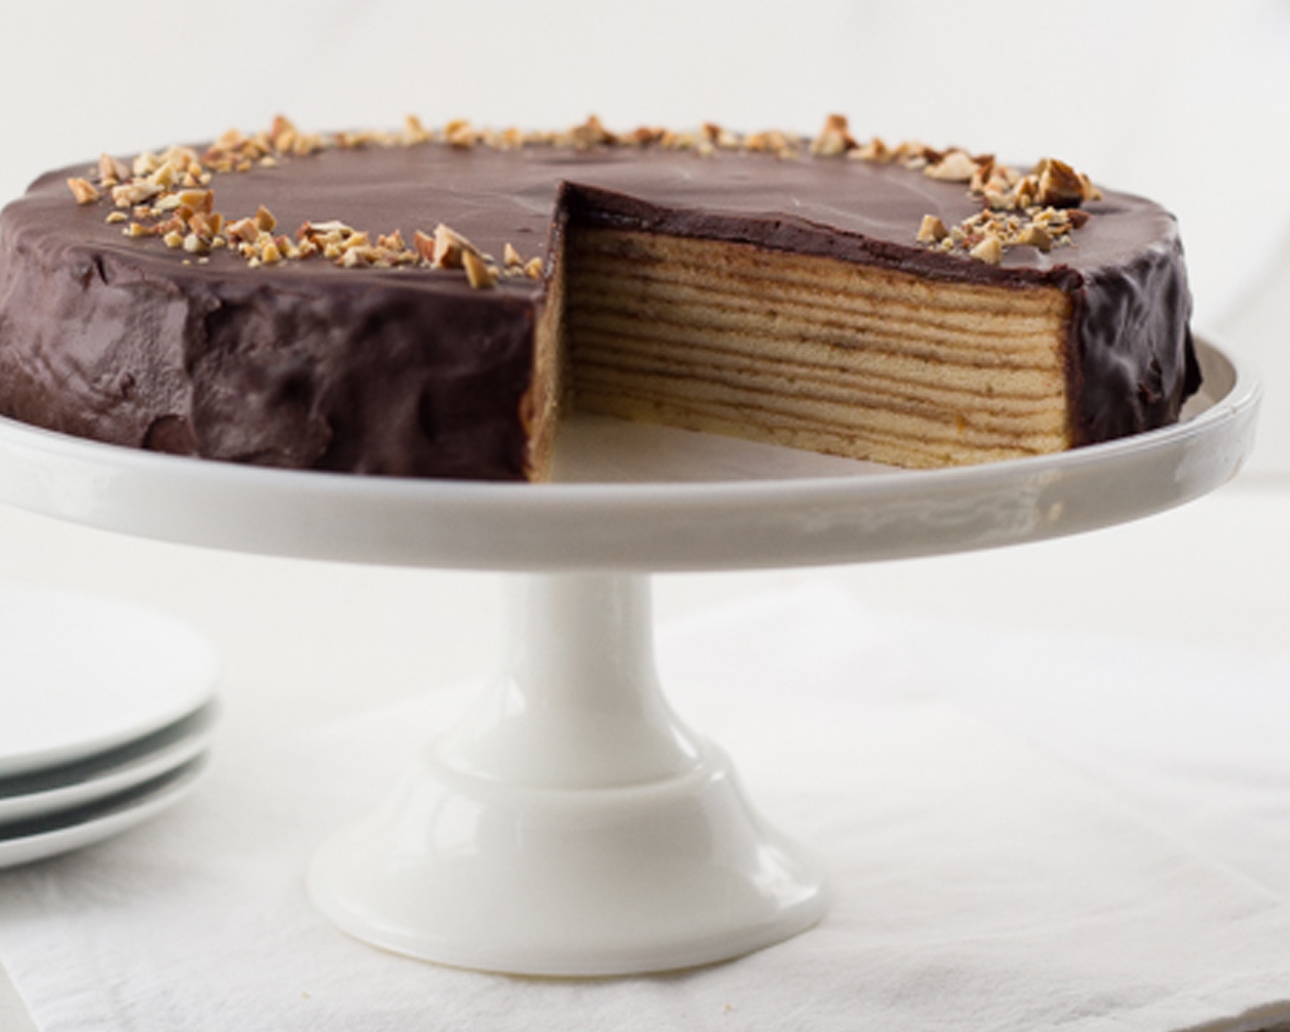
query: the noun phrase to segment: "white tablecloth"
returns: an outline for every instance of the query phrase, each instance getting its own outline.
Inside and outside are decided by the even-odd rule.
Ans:
[[[728,964],[667,976],[596,981],[535,981],[456,971],[394,957],[344,937],[310,909],[301,875],[313,847],[332,829],[379,797],[423,738],[462,709],[468,683],[270,737],[233,727],[210,783],[191,801],[153,824],[93,850],[0,876],[0,956],[43,1032],[344,1029],[348,1032],[477,1028],[762,1029],[934,1028],[959,1030],[1264,1028],[1290,1020],[1290,757],[1282,746],[1290,718],[1290,655],[1257,658],[1223,649],[1191,650],[1090,634],[1055,636],[877,612],[825,579],[783,591],[763,590],[666,625],[659,659],[671,699],[690,724],[709,731],[733,753],[753,796],[779,825],[822,846],[835,873],[837,902],[821,926],[791,941]]]

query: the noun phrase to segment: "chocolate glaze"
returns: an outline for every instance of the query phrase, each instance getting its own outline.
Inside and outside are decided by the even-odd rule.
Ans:
[[[127,239],[104,219],[109,202],[79,207],[65,187],[68,176],[87,174],[80,166],[44,175],[0,216],[0,413],[52,429],[120,444],[266,465],[416,476],[515,478],[525,474],[525,437],[519,411],[530,382],[534,327],[546,298],[546,283],[505,279],[492,291],[471,290],[461,272],[339,268],[319,258],[254,270],[236,255],[216,250],[207,264],[190,264],[157,239]],[[433,143],[409,147],[332,150],[214,179],[215,209],[233,219],[267,206],[289,234],[303,222],[337,219],[371,233],[430,231],[441,221],[496,256],[508,241],[525,256],[545,255],[563,225],[610,225],[740,242],[904,270],[939,279],[1016,286],[1052,285],[1073,297],[1069,358],[1077,443],[1103,440],[1171,422],[1200,381],[1187,327],[1191,306],[1174,219],[1150,201],[1117,193],[1085,206],[1093,216],[1069,246],[1044,254],[1031,247],[1012,247],[998,267],[932,251],[913,241],[923,214],[937,214],[950,226],[980,210],[963,185],[939,182],[903,168],[841,159],[784,159],[738,151],[705,158],[689,152],[616,148],[579,151],[550,147],[457,150]]]

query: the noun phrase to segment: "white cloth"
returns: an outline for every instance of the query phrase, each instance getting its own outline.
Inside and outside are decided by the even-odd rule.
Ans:
[[[659,659],[670,698],[685,719],[726,745],[763,810],[785,829],[820,845],[832,863],[837,899],[823,924],[791,941],[729,963],[666,976],[585,981],[516,979],[441,968],[378,952],[337,932],[309,907],[301,874],[316,843],[383,794],[414,747],[463,708],[468,686],[278,742],[226,748],[202,792],[152,824],[88,851],[0,876],[0,956],[43,1032],[261,1032],[387,1032],[478,1029],[744,1030],[930,1029],[958,1031],[1264,1029],[1290,1020],[1290,753],[1281,747],[1290,712],[1282,666],[1251,664],[1239,671],[1178,660],[1170,651],[1101,640],[1064,642],[876,619],[836,594],[763,597],[664,630]]]

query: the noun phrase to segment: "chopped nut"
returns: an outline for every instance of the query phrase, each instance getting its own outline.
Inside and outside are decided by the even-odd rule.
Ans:
[[[271,232],[276,226],[277,222],[275,217],[262,205],[260,205],[254,217],[256,225],[264,232]]]
[[[947,238],[950,234],[942,219],[934,215],[928,214],[923,217],[917,236],[917,241],[925,243],[938,242]]]
[[[1049,252],[1053,245],[1053,239],[1049,232],[1042,225],[1032,224],[1021,231],[1017,237],[1016,243],[1025,246],[1033,246],[1043,253]]]
[[[693,150],[698,142],[696,137],[693,133],[665,130],[660,142],[665,149],[678,150]]]
[[[424,128],[419,118],[413,114],[405,116],[402,140],[405,144],[414,144],[426,142],[432,139],[432,133]]]
[[[101,193],[85,178],[74,177],[67,180],[67,184],[78,204],[84,205],[93,203],[100,199]]]
[[[173,249],[177,249],[184,246],[185,236],[177,230],[171,230],[162,237],[164,243],[169,247]]]
[[[165,190],[173,186],[176,180],[176,168],[166,160],[148,177],[148,181]]]
[[[119,223],[127,221],[128,217],[123,211],[118,210],[114,210],[109,212],[104,221],[111,224],[114,223]]]
[[[435,251],[435,241],[433,237],[427,235],[419,230],[414,231],[414,240],[413,245],[414,249],[421,258],[428,263],[433,264]]]
[[[513,245],[508,242],[504,244],[503,254],[504,264],[508,267],[517,267],[523,265],[523,259]]]
[[[470,250],[464,250],[461,255],[462,261],[469,282],[472,288],[481,289],[487,289],[495,286],[497,279],[496,270],[489,266],[477,254]]]
[[[345,236],[341,243],[342,249],[347,251],[357,248],[365,248],[370,249],[371,245],[369,234],[366,232],[352,232]]]
[[[991,190],[983,193],[988,208],[995,210],[1013,210],[1016,206],[1016,197],[1009,191],[997,191]]]
[[[1078,173],[1081,184],[1083,200],[1102,200],[1103,196],[1102,191],[1092,183],[1089,177],[1083,173]]]
[[[1023,177],[1016,185],[1014,195],[1015,207],[1024,209],[1031,207],[1036,201],[1039,190],[1038,178],[1032,174]]]
[[[477,141],[477,136],[469,121],[460,119],[449,122],[444,131],[445,138],[451,146],[462,149],[472,148]]]
[[[195,212],[208,213],[213,212],[214,200],[213,191],[208,190],[186,189],[175,195],[181,205],[190,208]]]
[[[541,257],[534,257],[527,262],[524,267],[524,272],[527,277],[531,279],[541,279],[544,271],[544,264]]]
[[[155,154],[144,152],[137,156],[132,163],[131,168],[133,175],[141,178],[152,174],[160,164],[160,160]]]
[[[158,195],[162,191],[160,186],[145,180],[137,180],[130,183],[117,186],[112,189],[112,195],[115,206],[121,208],[131,207]]]
[[[591,114],[586,122],[572,129],[570,133],[573,146],[578,149],[589,149],[597,146],[614,144],[616,139],[615,135],[607,131],[597,116]]]
[[[354,247],[342,251],[338,262],[345,268],[353,268],[369,263],[369,253],[370,249],[366,247]]]
[[[100,156],[98,167],[100,180],[104,186],[112,186],[129,179],[131,175],[130,168],[123,162],[110,155],[104,153]]]
[[[290,151],[297,139],[298,133],[293,123],[282,115],[277,115],[274,119],[268,134],[273,147],[281,151]]]
[[[1070,207],[1079,205],[1084,199],[1084,184],[1071,166],[1055,159],[1044,159],[1038,169],[1038,186],[1036,197],[1039,203],[1059,207]]]
[[[252,218],[244,218],[227,225],[227,233],[230,240],[254,243],[262,231]]]
[[[857,147],[857,143],[848,133],[848,122],[845,116],[833,114],[827,117],[825,124],[820,133],[810,144],[810,153],[815,156],[829,157],[839,155]]]
[[[969,251],[971,257],[988,264],[998,264],[1002,261],[1003,253],[1002,241],[996,235],[987,235]]]
[[[887,163],[895,159],[895,152],[888,147],[883,140],[875,136],[867,143],[858,147],[851,155],[863,160],[879,163]]]
[[[724,149],[729,150],[736,149],[741,145],[738,135],[714,123],[704,123],[701,130],[705,142],[715,149]]]
[[[642,126],[637,128],[634,132],[624,138],[624,142],[633,145],[645,147],[660,143],[665,135],[665,129],[659,128]]]
[[[924,174],[934,179],[952,182],[971,182],[978,170],[978,164],[962,150],[951,150],[942,156],[940,160],[924,167]]]
[[[468,240],[445,225],[441,223],[435,229],[431,264],[436,268],[462,268],[465,254],[470,253],[482,261],[482,255]]]

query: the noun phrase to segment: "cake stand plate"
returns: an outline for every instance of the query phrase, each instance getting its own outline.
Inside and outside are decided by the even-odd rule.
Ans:
[[[654,571],[757,568],[879,560],[1001,546],[1092,530],[1186,503],[1231,479],[1251,450],[1259,391],[1252,377],[1217,348],[1198,346],[1206,383],[1176,426],[1061,454],[952,470],[904,471],[682,432],[603,421],[573,420],[562,431],[555,483],[526,485],[373,478],[251,468],[119,449],[0,420],[0,502],[104,529],[217,548],[344,561],[529,572],[516,581],[510,612],[509,660],[461,725],[437,736],[387,803],[363,823],[336,836],[318,852],[308,876],[313,899],[336,924],[365,941],[417,957],[461,966],[534,975],[603,975],[679,968],[735,956],[798,933],[822,917],[829,897],[824,866],[811,850],[782,836],[757,815],[720,748],[683,725],[669,708],[654,671],[648,574]]]

